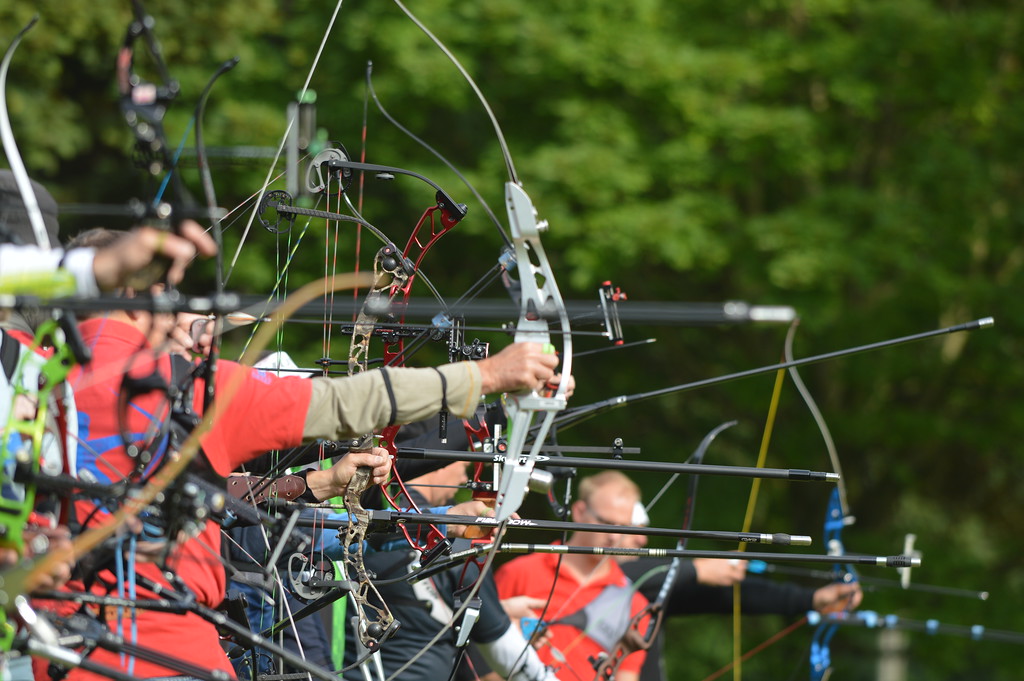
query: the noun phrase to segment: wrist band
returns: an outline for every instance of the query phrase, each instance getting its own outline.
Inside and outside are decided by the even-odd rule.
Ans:
[[[305,487],[304,491],[297,497],[297,500],[312,503],[316,503],[320,501],[311,490],[308,483],[307,476],[316,469],[306,469],[299,472],[296,476],[301,479]]]

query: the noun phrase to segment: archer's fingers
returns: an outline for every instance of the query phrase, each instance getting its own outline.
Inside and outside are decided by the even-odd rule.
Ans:
[[[859,583],[840,584],[838,590],[839,600],[844,602],[845,608],[854,609],[859,606],[863,597],[863,592]]]
[[[197,223],[191,220],[184,220],[180,225],[180,232],[181,236],[192,244],[199,255],[206,257],[211,257],[215,255],[218,250],[214,241],[207,231]]]
[[[486,502],[481,500],[471,500],[450,507],[446,513],[453,515],[465,515],[483,517],[493,517],[494,513],[494,509]]]
[[[167,351],[173,354],[178,354],[186,357],[190,357],[190,352],[193,348],[193,340],[187,331],[176,325],[170,329],[167,339]]]
[[[351,452],[346,456],[351,457],[350,462],[356,466],[362,466],[372,468],[371,475],[373,484],[381,484],[386,480],[391,470],[392,464],[390,457],[386,449],[380,448],[375,448],[371,451],[367,452]]]
[[[530,609],[539,611],[539,610],[543,609],[547,602],[547,600],[542,598],[524,597],[522,605]]]
[[[556,390],[558,382],[555,372],[559,361],[558,355],[551,353],[544,353],[536,357],[534,369],[535,378],[540,384],[533,389],[539,392],[544,391],[546,386],[550,384],[554,384]]]
[[[177,318],[177,325],[187,332],[190,350],[205,356],[209,355],[213,340],[214,322],[208,316],[189,314],[179,314]]]
[[[216,247],[211,237],[195,221],[187,220],[181,223],[180,228],[181,236],[170,234],[149,228],[142,228],[146,233],[146,238],[150,241],[154,255],[166,257],[172,262],[168,274],[168,280],[173,284],[179,283],[183,279],[185,270],[197,254],[208,256],[216,254]],[[150,232],[156,232],[155,236]]]
[[[476,365],[480,372],[482,392],[486,394],[500,392],[511,392],[524,390],[541,391],[554,374],[559,361],[558,355],[548,351],[548,346],[534,342],[516,342],[504,348],[498,353],[479,361]]]
[[[381,463],[377,464],[374,468],[373,475],[374,484],[382,484],[388,480],[393,468],[393,459],[390,453],[386,448],[380,447],[374,447],[371,452],[382,459]]]
[[[562,375],[563,374],[559,373],[551,377],[545,385],[546,390],[556,391],[561,381]],[[567,380],[565,396],[567,399],[571,397],[574,392],[576,382],[574,376],[570,375]]]
[[[538,612],[542,611],[546,603],[545,599],[531,597],[523,595],[502,599],[500,602],[502,607],[510,618],[518,620],[527,617],[536,617]]]

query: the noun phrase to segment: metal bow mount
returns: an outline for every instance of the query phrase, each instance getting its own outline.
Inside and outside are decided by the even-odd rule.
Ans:
[[[537,211],[524,189],[515,181],[505,183],[505,197],[520,283],[520,313],[514,338],[515,342],[543,343],[549,351],[554,352],[548,323],[542,313],[553,312],[558,316],[562,333],[562,375],[557,389],[552,395],[533,391],[505,395],[504,404],[508,418],[508,450],[502,472],[496,503],[495,516],[499,522],[508,519],[519,509],[529,485],[537,458],[557,413],[566,408],[566,391],[572,367],[572,340],[567,311],[556,283],[554,272],[541,244],[540,235],[549,228],[547,221],[538,221]],[[539,413],[543,414],[528,455],[522,456],[534,418]]]

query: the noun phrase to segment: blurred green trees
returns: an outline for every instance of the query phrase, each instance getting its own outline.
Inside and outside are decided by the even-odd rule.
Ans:
[[[463,61],[493,105],[525,187],[552,228],[544,238],[566,298],[592,298],[599,283],[610,278],[636,301],[743,301],[794,305],[803,317],[795,354],[810,355],[994,314],[997,328],[812,367],[803,373],[836,436],[857,523],[846,532],[849,551],[897,554],[905,532],[916,532],[926,561],[916,580],[992,591],[987,604],[872,591],[864,607],[922,619],[1023,630],[1024,575],[1018,542],[1024,527],[1016,505],[1024,495],[1017,445],[1024,437],[1021,390],[1022,166],[1022,3],[993,2],[798,0],[483,2],[422,1],[411,8]],[[4,44],[35,10],[43,17],[14,58],[7,95],[15,132],[30,171],[64,202],[116,202],[153,193],[130,165],[130,139],[117,108],[113,61],[131,14],[128,3],[44,0],[0,8]],[[452,65],[393,4],[351,0],[341,8],[312,81],[321,126],[356,155],[360,146],[367,61],[381,101],[402,123],[450,158],[499,211],[504,169],[493,131],[480,106]],[[208,145],[277,147],[285,126],[284,108],[300,89],[333,10],[311,0],[224,0],[209,7],[169,1],[148,4],[171,71],[183,92],[167,118],[171,138],[184,133],[198,92],[220,61],[237,54],[243,60],[213,91],[205,126]],[[658,344],[579,360],[577,403],[680,383],[778,361],[784,332],[775,327],[678,328],[652,322],[627,328],[627,340],[657,335]],[[711,426],[736,417],[744,424],[711,447],[709,462],[752,464],[772,385],[767,377],[630,407],[563,434],[563,442],[603,444],[620,435],[650,458],[683,459]],[[470,216],[432,252],[423,267],[444,294],[454,297],[485,270],[501,244],[478,204],[443,165],[384,121],[369,104],[367,161],[408,167],[429,176],[470,206]],[[1008,646],[911,636],[912,679],[1016,678],[1016,652]],[[702,678],[730,659],[730,625],[721,617],[672,623],[671,679]],[[819,535],[827,489],[774,483],[764,486],[754,529]],[[827,469],[819,433],[791,385],[786,385],[768,465]],[[400,242],[432,195],[414,182],[368,182],[364,215]],[[697,504],[696,528],[739,529],[748,489],[747,483],[707,479]],[[267,291],[279,264],[275,237],[255,227],[228,288],[249,292]],[[875,633],[843,630],[835,639],[833,661],[847,678],[873,678]],[[748,678],[791,678],[811,635],[803,629],[744,666]],[[213,166],[220,204],[233,208],[261,186],[265,160]],[[288,282],[291,289],[323,271],[322,232],[316,228],[299,251]],[[685,493],[678,486],[653,509],[654,524],[678,524]],[[769,618],[744,622],[745,648],[783,626]],[[229,220],[227,251],[239,244],[247,215]],[[320,356],[320,345],[292,350],[302,364]],[[351,269],[352,239],[342,236],[342,269]],[[68,216],[67,233],[95,222]],[[638,478],[651,496],[662,480]],[[200,195],[194,172],[186,167],[185,181]],[[211,278],[208,265],[195,274],[199,286]],[[152,66],[140,57],[139,70],[153,79]]]

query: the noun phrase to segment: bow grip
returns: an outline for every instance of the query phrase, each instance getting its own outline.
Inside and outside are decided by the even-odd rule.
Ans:
[[[346,489],[346,499],[354,496],[357,500],[370,486],[372,468],[368,466],[358,466]]]

